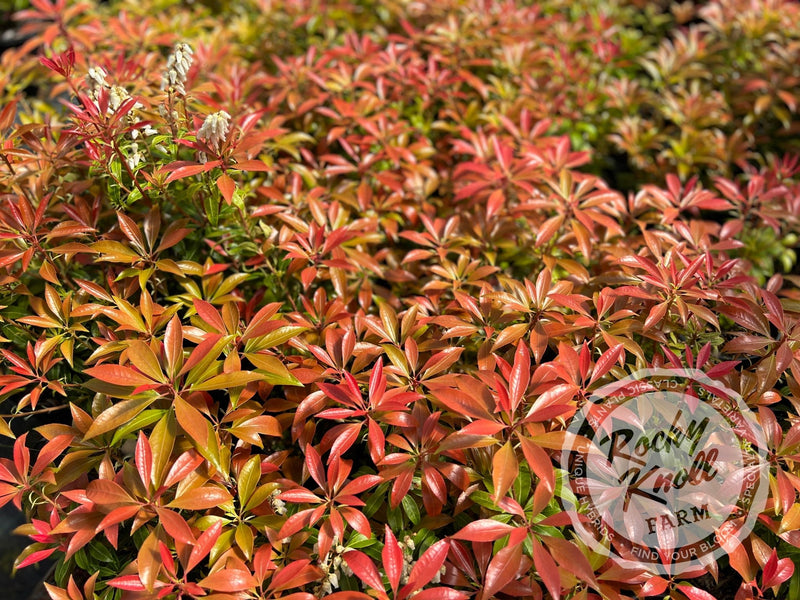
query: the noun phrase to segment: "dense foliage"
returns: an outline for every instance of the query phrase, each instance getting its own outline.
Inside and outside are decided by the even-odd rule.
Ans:
[[[441,0],[334,2],[248,0],[223,2],[33,0],[15,18],[26,41],[0,58],[0,394],[5,410],[2,432],[16,438],[13,459],[0,459],[0,499],[26,511],[31,544],[18,561],[19,568],[52,556],[60,561],[48,590],[55,600],[138,598],[442,599],[671,597],[677,600],[723,598],[800,598],[800,501],[800,279],[795,273],[800,217],[800,162],[791,153],[799,132],[800,5],[785,0],[716,0],[706,3],[570,1],[512,2]],[[586,547],[566,522],[556,493],[566,477],[555,459],[570,419],[596,388],[639,368],[664,364],[702,367],[740,395],[767,431],[771,496],[753,534],[707,571],[672,579],[623,569]],[[51,422],[26,433],[29,416],[51,416]]]

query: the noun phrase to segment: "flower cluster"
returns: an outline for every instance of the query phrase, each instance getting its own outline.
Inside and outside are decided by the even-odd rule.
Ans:
[[[187,80],[189,71],[193,61],[193,50],[186,42],[179,42],[175,46],[167,61],[161,82],[161,90],[183,95],[186,93],[184,86]]]
[[[208,115],[197,132],[197,139],[205,142],[214,153],[219,153],[221,147],[225,140],[229,130],[231,116],[224,110]]]

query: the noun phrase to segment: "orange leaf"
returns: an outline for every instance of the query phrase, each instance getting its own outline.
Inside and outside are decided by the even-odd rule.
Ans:
[[[216,180],[216,184],[228,205],[232,203],[233,196],[236,188],[236,184],[231,177],[224,173]]]
[[[157,357],[155,355],[149,345],[142,341],[138,340],[131,341],[128,347],[127,356],[136,368],[150,378],[154,380],[162,383],[166,381]]]
[[[199,410],[194,407],[181,397],[177,396],[174,401],[173,405],[178,423],[194,442],[203,448],[208,445],[208,422]]]
[[[102,479],[90,481],[86,489],[86,496],[95,503],[105,505],[128,504],[135,504],[134,499],[118,484],[110,480]]]
[[[122,386],[135,387],[154,384],[154,381],[145,375],[129,367],[118,365],[103,364],[93,367],[84,370],[84,373],[102,381]]]
[[[120,426],[128,422],[154,402],[155,398],[141,398],[123,401],[108,408],[97,417],[84,435],[82,439],[87,440],[107,432]]]
[[[175,508],[189,510],[202,510],[216,507],[232,500],[232,496],[225,489],[214,486],[203,486],[186,491],[167,505],[170,508]]]
[[[139,578],[147,591],[152,593],[154,585],[161,567],[161,561],[158,546],[158,538],[155,531],[151,531],[139,550],[137,563]]]
[[[496,502],[505,495],[518,475],[519,469],[518,461],[513,447],[510,441],[504,444],[495,454],[492,461],[493,467],[493,481],[494,491],[493,500]]]

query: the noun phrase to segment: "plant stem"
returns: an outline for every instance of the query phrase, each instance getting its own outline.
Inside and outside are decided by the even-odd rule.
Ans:
[[[24,412],[15,413],[11,414],[0,414],[0,418],[12,418],[29,416],[48,413],[68,408],[68,405],[60,405],[51,407]]]

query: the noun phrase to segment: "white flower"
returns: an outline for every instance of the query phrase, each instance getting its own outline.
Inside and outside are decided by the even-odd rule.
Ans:
[[[440,583],[441,581],[441,577],[445,574],[446,570],[444,566],[445,565],[443,565],[436,574],[435,574],[430,583],[435,585]]]
[[[107,74],[102,67],[90,67],[86,79],[87,83],[93,88],[108,87],[106,79]]]
[[[273,499],[273,509],[276,515],[282,516],[286,514],[287,510],[285,506],[285,502],[279,499]]]
[[[229,130],[230,115],[224,110],[208,115],[197,133],[197,138],[206,142],[209,147],[215,151],[218,152],[222,143],[225,139]]]
[[[110,88],[109,93],[109,110],[113,112],[117,110],[125,100],[130,97],[129,92],[120,86],[115,85]]]
[[[134,170],[143,160],[143,155],[139,151],[138,144],[134,142],[131,146],[130,149],[131,154],[126,158],[126,162],[130,170]]]
[[[134,170],[142,160],[142,156],[140,152],[136,152],[126,159],[126,162],[130,170]]]
[[[193,61],[193,51],[188,44],[181,42],[176,45],[168,59],[165,72],[162,76],[161,90],[166,90],[170,89],[182,95],[185,94],[185,90],[184,85],[187,79],[189,70]]]

